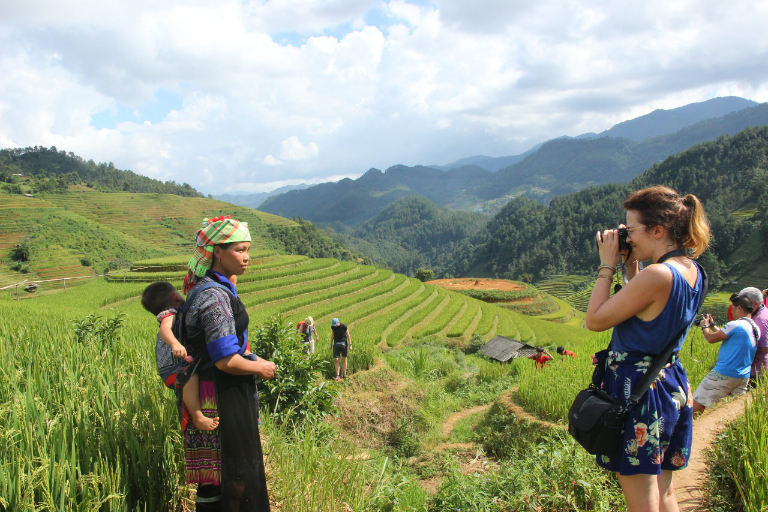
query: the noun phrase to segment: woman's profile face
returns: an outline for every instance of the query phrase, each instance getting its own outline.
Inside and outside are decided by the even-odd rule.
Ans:
[[[628,231],[627,241],[632,247],[633,256],[640,261],[644,261],[652,258],[652,251],[649,243],[651,239],[650,234],[645,230],[646,226],[642,224],[641,218],[639,212],[635,210],[628,210],[626,217],[626,227]]]
[[[217,248],[217,252],[216,256],[220,257],[220,265],[225,276],[238,275],[242,275],[247,268],[250,257],[249,253],[252,242],[239,242],[225,249]]]

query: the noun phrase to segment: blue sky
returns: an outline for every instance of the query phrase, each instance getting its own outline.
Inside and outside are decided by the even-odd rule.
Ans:
[[[603,130],[658,108],[672,108],[718,96],[735,95],[759,101],[768,101],[768,41],[763,35],[768,1],[727,3],[711,0],[620,2],[605,0],[582,1],[434,0],[428,3],[403,0],[163,0],[124,2],[39,0],[0,3],[0,142],[0,148],[35,145],[54,146],[159,179],[186,182],[207,193],[266,191],[290,184],[318,182],[358,176],[373,166],[382,170],[392,165],[442,164],[473,155],[503,156],[520,153],[549,138]]]

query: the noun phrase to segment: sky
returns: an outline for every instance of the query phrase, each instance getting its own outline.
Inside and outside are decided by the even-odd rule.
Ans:
[[[413,0],[186,0],[3,0],[0,4],[0,147],[52,146],[164,181],[187,182],[205,194],[261,192],[292,184],[332,181],[395,165],[444,164],[473,155],[503,156],[521,153],[536,144],[558,136],[604,131],[617,123],[652,111],[729,95],[768,102],[768,38],[764,36],[768,1],[652,0],[630,2],[614,0]]]

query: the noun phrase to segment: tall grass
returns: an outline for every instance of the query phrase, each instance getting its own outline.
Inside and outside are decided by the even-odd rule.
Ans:
[[[765,381],[752,392],[752,401],[746,403],[744,415],[731,423],[719,437],[710,454],[709,500],[710,510],[743,510],[749,512],[763,512],[768,510],[768,435],[768,385]]]

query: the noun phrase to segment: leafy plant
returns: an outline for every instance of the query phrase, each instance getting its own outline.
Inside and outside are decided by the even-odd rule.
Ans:
[[[308,355],[299,340],[295,329],[280,316],[274,316],[254,331],[251,341],[251,349],[253,353],[275,363],[277,367],[275,378],[259,383],[261,403],[267,407],[276,423],[312,421],[316,421],[335,411],[334,400],[338,394],[321,376],[327,369],[328,362],[316,354]]]
[[[127,315],[119,311],[115,311],[115,316],[111,318],[103,318],[99,315],[91,314],[79,320],[72,321],[76,340],[78,343],[87,344],[94,342],[104,349],[112,348],[116,342],[122,340],[122,331]]]

